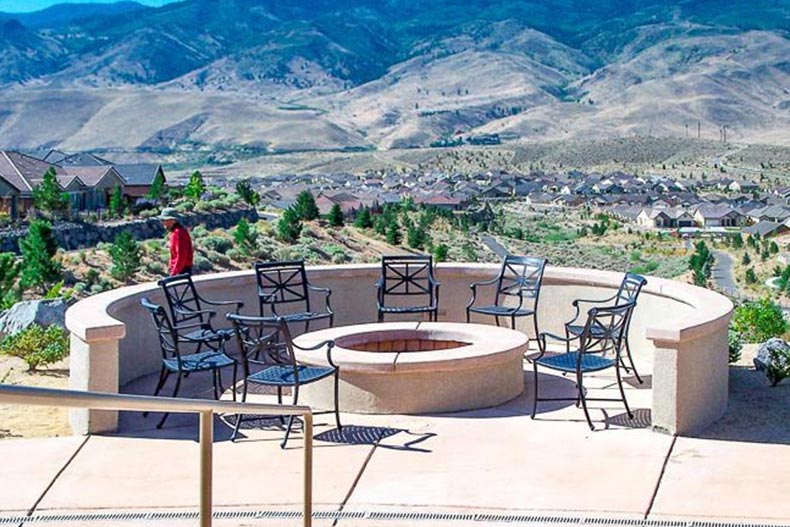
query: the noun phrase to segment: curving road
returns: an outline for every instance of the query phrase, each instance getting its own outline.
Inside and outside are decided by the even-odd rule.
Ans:
[[[734,263],[732,258],[728,253],[717,250],[712,250],[715,261],[712,271],[712,279],[717,289],[731,295],[739,295],[739,290],[733,274],[733,269]]]

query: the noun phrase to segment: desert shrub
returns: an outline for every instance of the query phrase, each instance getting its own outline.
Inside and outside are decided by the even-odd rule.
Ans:
[[[241,250],[234,248],[229,250],[225,253],[230,259],[238,261],[243,261],[249,256],[244,254]]]
[[[729,364],[737,363],[741,358],[741,352],[744,344],[742,335],[736,331],[729,329],[728,334]]]
[[[650,261],[636,266],[631,269],[631,272],[638,274],[649,274],[655,272],[659,267],[659,263],[655,261]]]
[[[82,282],[78,282],[74,284],[73,288],[72,288],[75,293],[80,294],[84,293],[88,287],[86,283]]]
[[[299,258],[299,252],[293,247],[281,247],[274,252],[274,260],[294,260]]]
[[[207,250],[219,253],[225,253],[233,247],[233,241],[227,238],[214,235],[210,235],[201,240],[201,245],[207,249]]]
[[[91,285],[89,289],[90,293],[92,295],[101,293],[105,291],[104,285],[101,283],[96,283],[92,285]]]
[[[787,331],[787,322],[784,318],[781,307],[767,298],[756,301],[745,302],[736,308],[733,317],[731,326],[733,330],[741,335],[746,342],[755,343],[760,343],[781,335]]]
[[[27,363],[29,370],[35,370],[39,367],[57,362],[68,356],[69,350],[68,332],[64,329],[54,325],[44,328],[36,323],[27,328],[12,335],[5,337],[0,344],[0,353],[20,358]]]
[[[164,264],[160,262],[156,261],[151,261],[146,264],[145,267],[146,272],[153,275],[166,275],[167,270]]]
[[[205,257],[201,255],[195,255],[194,260],[194,266],[197,270],[202,271],[210,271],[213,266],[210,260]]]
[[[217,265],[223,267],[227,267],[230,265],[231,261],[230,257],[224,254],[219,253],[211,251],[207,252],[207,257],[212,264]]]
[[[205,237],[209,235],[209,233],[205,226],[201,225],[198,225],[191,229],[191,234],[192,238],[201,238]]]

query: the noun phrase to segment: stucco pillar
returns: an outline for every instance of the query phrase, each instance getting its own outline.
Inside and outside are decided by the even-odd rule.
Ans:
[[[66,325],[70,332],[70,386],[72,390],[112,393],[119,393],[119,367],[118,358],[119,342],[125,335],[125,325],[106,316],[88,312],[77,305],[68,311],[66,317]],[[73,433],[80,435],[95,433],[116,431],[118,423],[118,413],[114,411],[105,411],[86,409],[72,409],[70,415],[70,422]]]

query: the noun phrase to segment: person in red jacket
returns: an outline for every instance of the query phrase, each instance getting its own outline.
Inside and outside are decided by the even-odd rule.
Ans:
[[[181,274],[191,274],[192,272],[194,254],[190,235],[188,231],[181,223],[179,214],[174,208],[167,208],[162,211],[159,217],[170,236],[169,241],[170,253],[169,272],[170,276]]]

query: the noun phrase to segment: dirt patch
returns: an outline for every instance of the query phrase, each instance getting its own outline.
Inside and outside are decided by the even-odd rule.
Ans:
[[[8,405],[0,405],[0,439],[67,436],[71,434],[68,409],[60,408]],[[28,372],[26,364],[20,359],[0,355],[0,383],[12,385],[20,385],[52,388],[67,389],[69,385],[69,371],[68,360],[63,361],[37,372]]]

